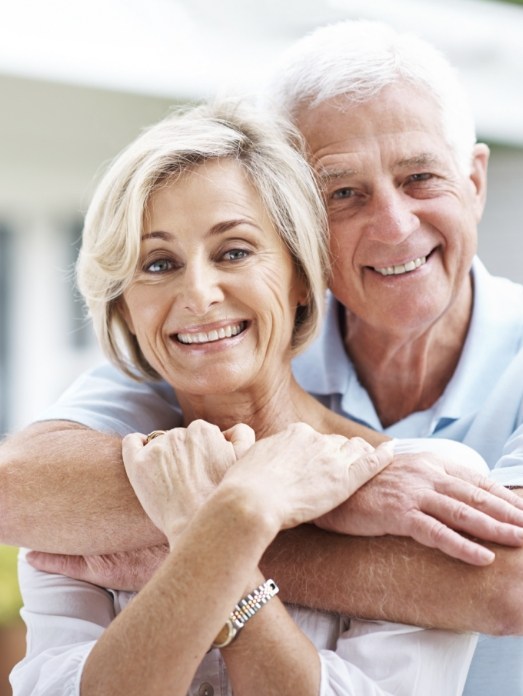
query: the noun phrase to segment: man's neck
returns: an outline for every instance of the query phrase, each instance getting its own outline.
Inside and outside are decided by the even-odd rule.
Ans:
[[[444,392],[454,373],[459,361],[467,335],[472,311],[472,290],[469,291],[436,323],[415,334],[399,333],[392,334],[370,327],[347,312],[344,330],[344,339],[347,352],[353,363],[359,379],[371,398],[382,426],[387,427],[414,413],[430,408]]]

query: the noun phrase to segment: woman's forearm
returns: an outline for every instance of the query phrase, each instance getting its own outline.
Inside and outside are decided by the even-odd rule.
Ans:
[[[173,685],[169,693],[185,695],[198,666],[238,600],[262,581],[256,565],[275,531],[262,515],[227,495],[214,495],[173,545],[168,558],[154,577],[107,629],[95,646],[86,662],[82,678],[82,696],[102,696],[113,693],[116,685],[121,693],[152,696],[165,693],[165,684]],[[276,598],[248,622],[235,643],[223,651],[231,670],[231,679],[236,694],[273,693],[267,690],[260,692],[274,670],[276,650],[281,667],[275,676],[280,689],[286,673],[296,672],[298,664],[308,687],[299,691],[303,694],[316,694],[319,675],[319,663],[316,651],[290,619]],[[254,673],[263,681],[252,682]]]
[[[235,696],[272,696],[276,694],[300,694],[300,696],[317,696],[319,692],[321,671],[318,651],[305,634],[298,627],[289,615],[283,604],[279,601],[272,601],[250,621],[246,625],[238,639],[222,651]]]

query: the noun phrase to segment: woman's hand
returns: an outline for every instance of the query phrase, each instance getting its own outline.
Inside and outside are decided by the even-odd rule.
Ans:
[[[389,464],[393,455],[393,443],[385,443],[375,449],[361,438],[348,439],[340,435],[323,435],[303,423],[298,423],[277,434],[258,441],[227,471],[220,489],[232,486],[234,494],[262,506],[264,514],[272,516],[276,530],[293,527],[317,517],[336,507]]]
[[[187,428],[176,428],[152,440],[147,445],[145,436],[135,433],[125,437],[122,446],[122,453],[127,476],[142,506],[155,525],[171,540],[190,521],[194,513],[218,485],[227,470],[254,442],[254,433],[248,425],[240,424],[223,433],[217,427],[202,420],[193,421]]]

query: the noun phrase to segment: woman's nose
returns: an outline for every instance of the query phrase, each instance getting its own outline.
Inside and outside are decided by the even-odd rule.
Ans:
[[[205,314],[213,304],[223,301],[224,295],[219,279],[218,271],[209,264],[188,264],[183,274],[181,296],[180,298],[182,306],[192,314],[200,316]]]

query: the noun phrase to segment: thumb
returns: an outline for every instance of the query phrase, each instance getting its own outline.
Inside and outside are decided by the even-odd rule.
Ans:
[[[82,577],[82,573],[85,574],[87,565],[83,556],[74,556],[33,551],[29,551],[26,555],[26,559],[29,564],[36,569],[45,572],[65,575],[74,578]]]
[[[240,459],[255,442],[255,434],[253,429],[245,423],[239,423],[223,432],[224,437],[232,444],[235,452],[236,458]]]
[[[125,460],[126,457],[132,457],[138,454],[143,448],[145,444],[146,440],[146,436],[140,433],[132,433],[125,436],[122,441],[122,454]]]
[[[391,463],[394,455],[394,445],[392,441],[388,441],[381,444],[371,452],[363,455],[348,465],[348,476],[349,490],[348,495],[351,495]]]

